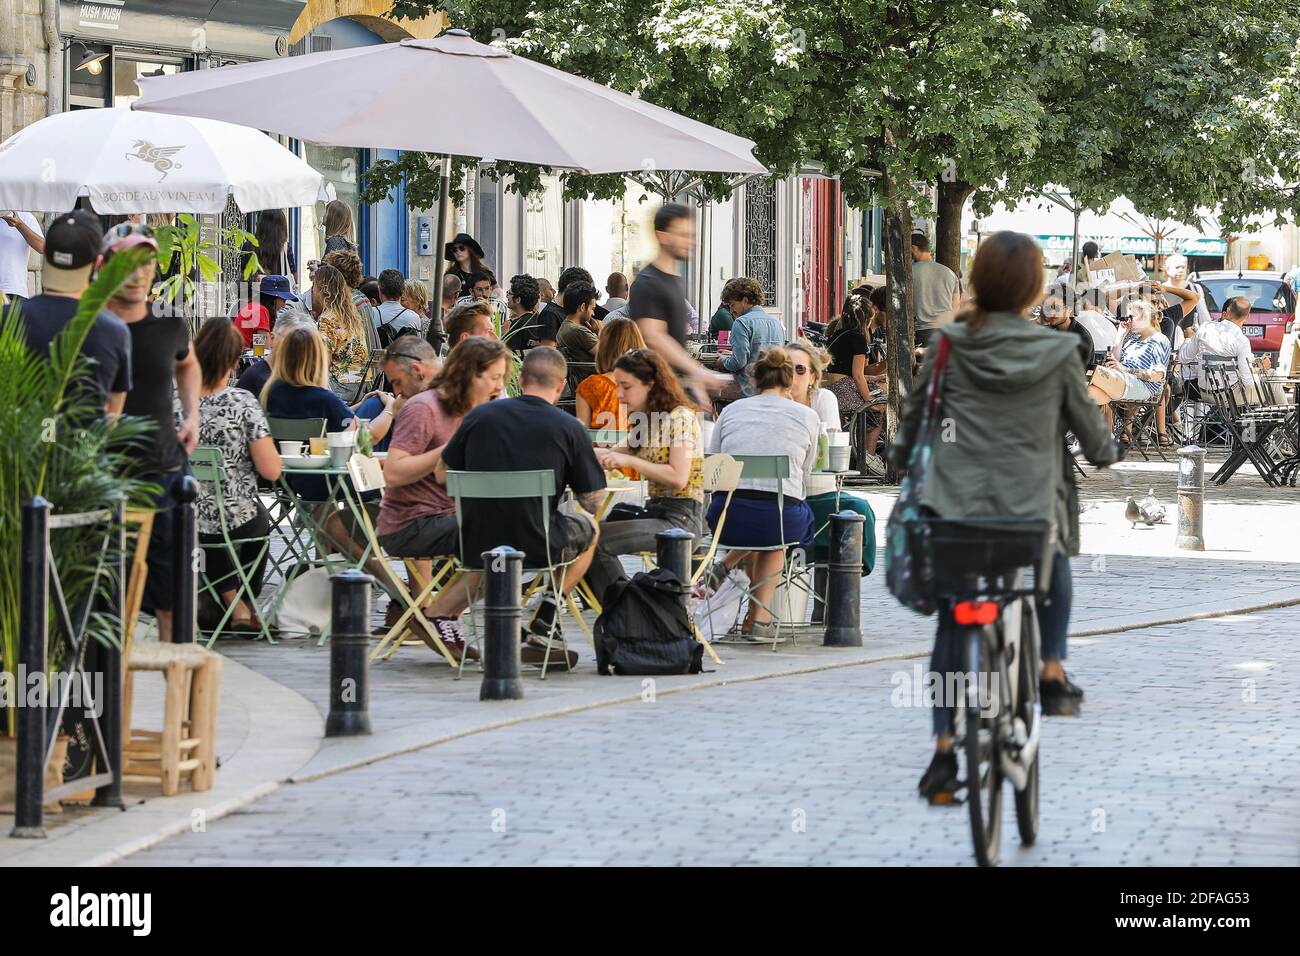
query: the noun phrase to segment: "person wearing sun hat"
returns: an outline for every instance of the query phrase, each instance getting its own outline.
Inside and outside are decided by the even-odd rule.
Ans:
[[[42,262],[42,293],[24,301],[11,303],[2,312],[4,322],[16,320],[23,322],[28,346],[34,353],[49,358],[51,344],[76,315],[81,297],[89,285],[92,273],[100,263],[102,236],[98,218],[87,210],[74,210],[54,218],[47,229]],[[85,380],[109,415],[119,414],[132,385],[131,337],[126,326],[118,317],[101,310],[85,336],[80,351],[91,362],[89,378]]]
[[[452,264],[446,270],[446,275],[455,275],[462,280],[462,289],[467,292],[472,287],[473,277],[478,274],[494,275],[484,262],[484,252],[481,246],[473,237],[466,233],[461,233],[445,245],[444,259]]]
[[[236,314],[233,320],[244,339],[246,348],[252,348],[254,333],[259,332],[271,333],[279,313],[285,306],[286,302],[298,302],[299,298],[292,290],[288,278],[281,275],[263,275],[258,284],[258,301],[245,303]]]
[[[124,413],[152,420],[155,426],[148,443],[132,459],[132,475],[160,490],[150,503],[155,512],[147,555],[148,571],[140,608],[158,620],[160,641],[171,640],[174,575],[172,549],[175,532],[175,508],[181,483],[188,472],[188,455],[198,443],[201,375],[199,364],[191,347],[188,320],[159,301],[151,309],[150,296],[154,283],[158,245],[150,226],[124,221],[103,234],[101,252],[105,263],[129,249],[149,249],[152,253],[109,301],[106,307],[127,324],[132,346],[133,386],[125,399]],[[174,412],[173,394],[178,395],[181,413],[179,425]]]

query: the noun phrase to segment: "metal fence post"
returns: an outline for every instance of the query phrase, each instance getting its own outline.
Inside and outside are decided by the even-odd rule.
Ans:
[[[48,561],[50,503],[38,496],[22,505],[22,529],[20,595],[19,674],[13,675],[16,687],[25,705],[25,689],[19,675],[34,674],[45,675],[48,622]],[[43,789],[47,742],[45,700],[36,706],[17,706],[15,823],[10,836],[24,838],[44,838],[43,819]]]
[[[122,643],[117,646],[104,646],[92,641],[93,659],[97,665],[93,670],[102,674],[102,700],[98,702],[100,706],[99,726],[109,766],[102,769],[113,774],[110,782],[96,789],[92,805],[125,808],[121,793],[121,780],[123,725],[122,702],[123,681],[122,664]],[[126,566],[125,557],[126,546],[125,503],[120,501],[114,511],[113,529],[116,571],[113,603],[110,609],[119,622],[123,620],[125,613]],[[119,639],[125,643],[128,637],[123,629]]]
[[[865,516],[854,511],[842,511],[829,517],[829,549],[827,593],[825,608],[825,630],[823,646],[851,647],[862,646],[863,640],[860,624],[860,597],[862,570],[862,544]]]
[[[1179,448],[1178,518],[1176,546],[1183,549],[1203,551],[1205,547],[1203,529],[1205,478],[1205,450],[1195,444]]]
[[[370,595],[373,578],[365,573],[350,569],[331,576],[332,602],[330,632],[330,705],[325,727],[326,737],[371,734],[371,724],[368,712],[368,668]]]
[[[178,484],[174,509],[173,568],[173,620],[172,643],[193,643],[196,625],[196,578],[195,555],[196,544],[195,505],[197,486],[192,476],[184,475]]]
[[[483,675],[480,690],[480,700],[502,700],[523,699],[524,693],[520,672],[520,653],[521,583],[523,553],[507,545],[483,553],[485,576]]]

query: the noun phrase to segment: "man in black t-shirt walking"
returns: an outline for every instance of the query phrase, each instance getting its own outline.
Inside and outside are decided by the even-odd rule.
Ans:
[[[678,270],[681,261],[688,260],[695,245],[695,231],[692,213],[686,206],[668,202],[658,210],[654,218],[654,228],[660,250],[654,261],[640,270],[631,286],[628,302],[628,314],[637,322],[647,346],[658,353],[674,368],[686,387],[703,403],[708,391],[717,391],[732,381],[732,376],[711,372],[691,357],[686,348],[688,329],[688,307]]]
[[[153,282],[156,260],[152,257],[119,290],[106,306],[126,324],[131,337],[134,383],[124,404],[124,413],[154,420],[155,428],[149,442],[135,460],[135,475],[161,489],[154,503],[155,512],[147,555],[148,571],[141,607],[158,621],[160,642],[172,640],[174,510],[181,480],[188,472],[188,455],[198,443],[200,368],[191,348],[187,321],[158,301],[152,309],[148,298]],[[106,260],[116,253],[138,245],[157,251],[157,244],[149,227],[127,222],[111,229],[104,237],[102,251]],[[174,409],[173,391],[179,396],[182,417],[178,427]]]

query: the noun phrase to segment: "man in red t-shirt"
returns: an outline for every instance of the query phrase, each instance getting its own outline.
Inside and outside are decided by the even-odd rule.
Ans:
[[[386,553],[394,557],[424,559],[459,553],[459,541],[453,501],[433,476],[445,448],[467,411],[500,395],[504,387],[507,367],[506,348],[498,340],[471,336],[452,349],[429,389],[407,399],[396,418],[384,468],[387,488],[380,505],[377,528],[379,540]],[[464,647],[457,618],[435,617],[432,622],[446,645],[458,657]],[[421,575],[427,580],[432,568],[420,566]]]

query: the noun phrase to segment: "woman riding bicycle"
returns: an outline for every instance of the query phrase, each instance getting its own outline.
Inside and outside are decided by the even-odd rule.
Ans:
[[[980,244],[969,278],[973,301],[939,332],[948,342],[949,352],[943,376],[939,419],[933,429],[933,454],[920,498],[921,507],[944,519],[1005,517],[1054,521],[1057,549],[1048,593],[1037,601],[1042,649],[1040,696],[1045,714],[1073,715],[1084,693],[1069,681],[1063,668],[1071,600],[1070,557],[1079,552],[1078,513],[1072,466],[1063,438],[1067,428],[1077,437],[1088,460],[1101,467],[1117,461],[1118,449],[1094,401],[1089,398],[1076,339],[1027,321],[1029,310],[1042,299],[1044,283],[1043,256],[1030,236],[1001,231]],[[944,803],[958,785],[949,706],[935,708],[936,753],[920,784],[921,796]],[[922,417],[928,386],[940,348],[936,338],[906,403],[891,457],[898,466],[906,468]],[[960,669],[955,641],[946,639],[952,616],[942,608],[930,670],[944,676]]]

